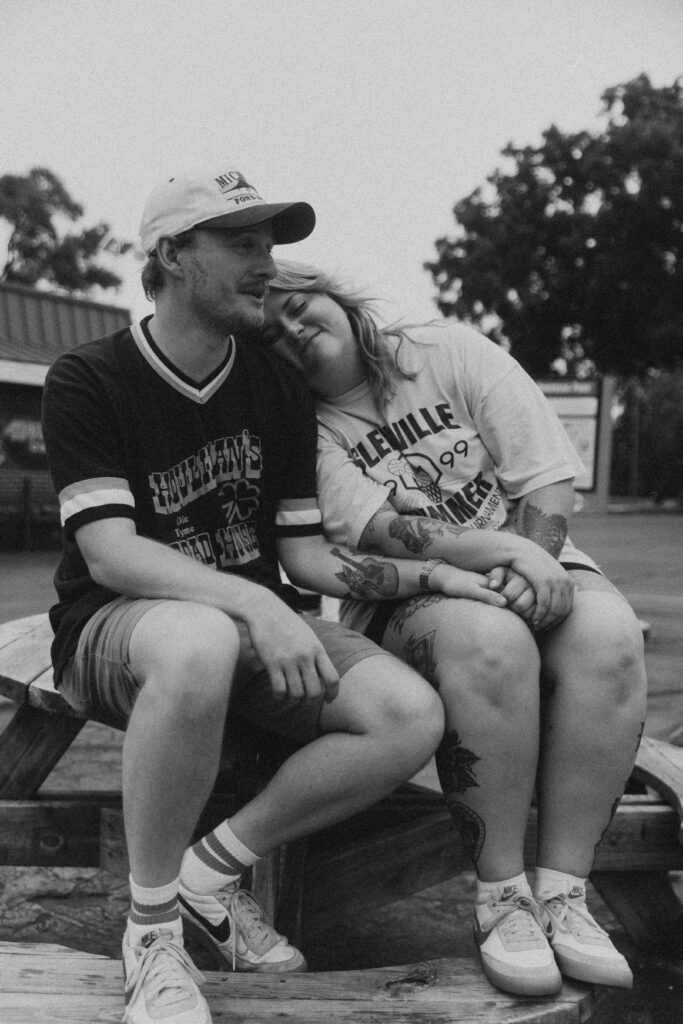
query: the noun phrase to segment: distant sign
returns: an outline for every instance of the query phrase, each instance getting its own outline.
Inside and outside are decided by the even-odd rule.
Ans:
[[[590,491],[595,489],[598,439],[599,405],[600,386],[599,381],[573,381],[553,380],[537,382],[561,421],[585,469],[575,480],[575,488],[580,491]]]

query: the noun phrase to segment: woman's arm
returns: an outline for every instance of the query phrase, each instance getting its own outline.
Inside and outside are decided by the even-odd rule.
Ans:
[[[360,600],[382,601],[406,598],[422,592],[439,592],[452,597],[465,597],[503,608],[506,602],[502,596],[489,588],[488,579],[484,574],[463,570],[448,564],[440,564],[427,573],[432,555],[421,558],[398,558],[381,554],[363,554],[346,546],[332,543],[318,536],[283,537],[278,540],[278,557],[289,579],[297,585],[335,597],[353,597]]]
[[[462,528],[426,517],[396,513],[389,505],[384,505],[369,521],[360,539],[360,550],[407,558],[440,558],[453,566],[485,573],[503,566],[508,567],[521,576],[533,587],[537,599],[531,621],[536,628],[545,628],[564,618],[571,609],[573,585],[571,579],[552,554],[534,540],[506,531],[493,531]],[[527,518],[530,524],[536,514],[533,502]],[[435,570],[437,589],[439,570]]]
[[[574,497],[574,488],[571,480],[566,480],[537,489],[522,497],[505,530],[530,539],[557,558],[566,540],[568,520],[573,509]],[[492,583],[507,599],[509,608],[528,621],[532,623],[536,605],[535,596],[529,589],[527,581],[511,568],[502,566],[491,574]]]

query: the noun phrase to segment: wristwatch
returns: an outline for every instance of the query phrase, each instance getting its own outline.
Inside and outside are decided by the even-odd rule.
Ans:
[[[432,592],[429,583],[430,576],[435,567],[443,563],[443,559],[434,558],[425,562],[420,571],[418,580],[418,584],[421,591]]]

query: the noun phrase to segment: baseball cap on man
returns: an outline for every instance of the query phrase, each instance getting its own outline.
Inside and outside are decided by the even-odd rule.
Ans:
[[[172,178],[156,187],[147,199],[141,220],[140,233],[143,249],[147,254],[153,250],[161,237],[177,235],[200,224],[210,228],[237,228],[272,221],[274,243],[283,244],[300,241],[311,233],[315,225],[314,209],[306,202],[267,203],[239,170],[229,167],[217,174],[203,173],[193,176],[180,176]]]

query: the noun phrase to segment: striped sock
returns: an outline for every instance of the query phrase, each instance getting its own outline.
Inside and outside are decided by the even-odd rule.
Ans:
[[[180,916],[178,900],[178,879],[159,887],[145,887],[137,885],[130,875],[131,906],[127,926],[127,933],[131,945],[136,946],[145,934],[163,929],[172,931],[182,944],[182,924]]]
[[[185,852],[181,867],[181,884],[194,893],[205,895],[211,894],[232,884],[236,886],[245,870],[261,859],[249,849],[236,837],[227,820],[192,846]]]

